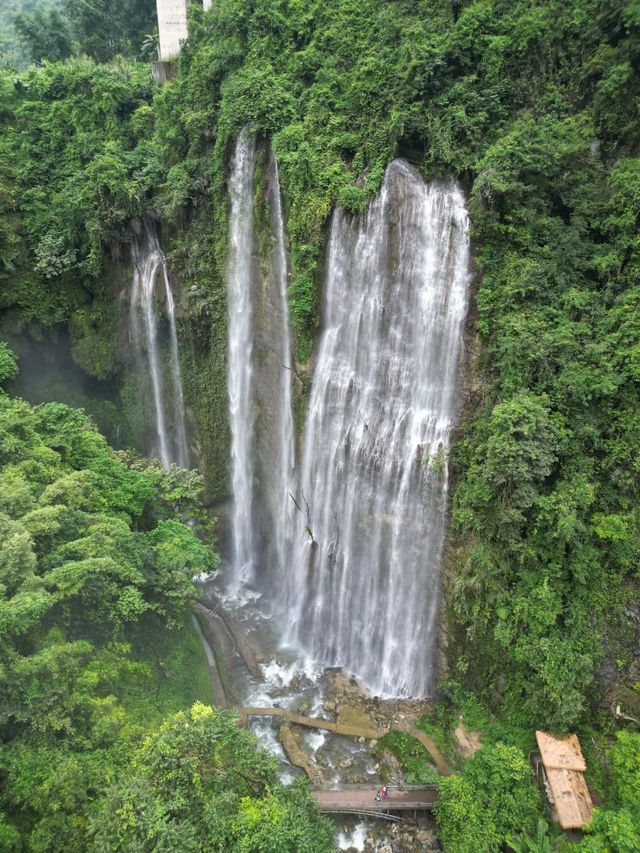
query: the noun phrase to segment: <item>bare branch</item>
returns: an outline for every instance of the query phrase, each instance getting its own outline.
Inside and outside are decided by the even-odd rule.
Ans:
[[[306,530],[311,540],[313,546],[318,545],[313,535],[311,523],[310,509],[309,504],[303,491],[302,495],[306,510],[307,521]]]
[[[302,513],[302,509],[298,503],[293,495],[289,491],[289,495],[298,510],[298,511]]]

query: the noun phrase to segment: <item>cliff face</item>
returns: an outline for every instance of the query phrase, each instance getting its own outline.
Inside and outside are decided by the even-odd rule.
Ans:
[[[206,204],[195,210],[187,221],[164,223],[163,241],[172,277],[179,295],[180,310],[177,316],[178,339],[192,462],[205,476],[207,502],[216,503],[229,494],[228,472],[230,439],[228,417],[227,376],[227,305],[224,274],[216,254],[216,243],[220,228]]]

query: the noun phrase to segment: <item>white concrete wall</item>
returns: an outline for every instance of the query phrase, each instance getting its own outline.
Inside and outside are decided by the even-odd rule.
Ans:
[[[187,0],[156,0],[157,6],[159,41],[159,59],[168,60],[177,56],[180,51],[180,42],[187,38]]]

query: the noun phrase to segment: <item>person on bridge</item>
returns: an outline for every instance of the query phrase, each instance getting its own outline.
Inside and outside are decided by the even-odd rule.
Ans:
[[[376,793],[375,799],[376,801],[380,801],[381,799],[381,793],[379,788]]]
[[[382,798],[386,799],[388,796],[388,786],[385,785],[382,789]]]

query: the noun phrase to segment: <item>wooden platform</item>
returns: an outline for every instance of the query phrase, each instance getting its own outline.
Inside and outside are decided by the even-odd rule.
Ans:
[[[327,730],[337,734],[352,737],[363,737],[370,740],[377,740],[384,734],[376,729],[345,725],[321,718],[315,718],[292,713],[282,708],[271,708],[243,707],[237,709],[241,719],[254,716],[268,716],[281,718],[287,722],[309,727]]]
[[[362,737],[368,740],[379,740],[387,731],[376,729],[337,723],[323,718],[315,718],[293,713],[283,708],[275,707],[266,708],[260,707],[239,707],[235,709],[240,717],[240,723],[245,725],[249,716],[265,716],[278,717],[289,723],[294,723],[298,725],[326,730],[341,735],[358,738]],[[428,734],[416,728],[409,726],[392,726],[390,731],[398,731],[411,735],[420,741],[429,753],[440,775],[447,776],[451,774],[451,770],[435,742]]]

